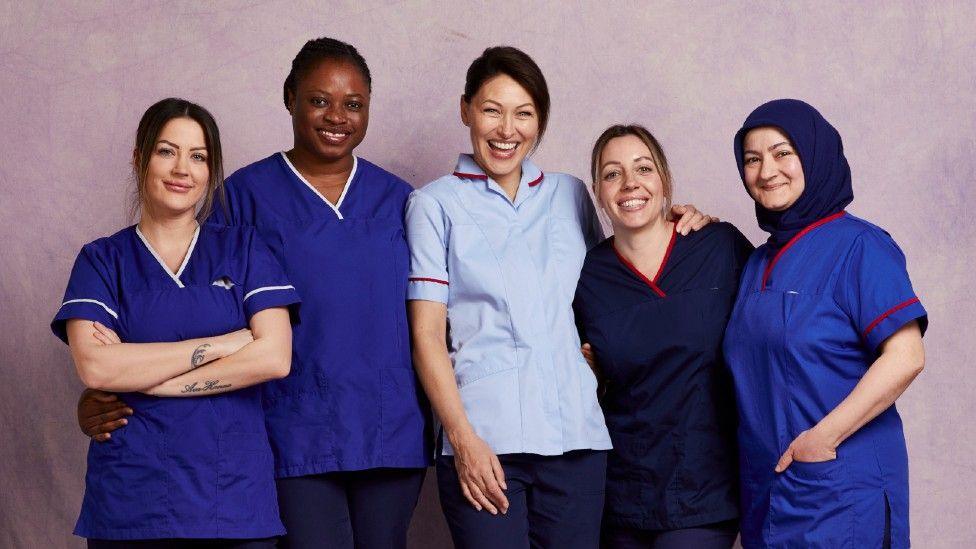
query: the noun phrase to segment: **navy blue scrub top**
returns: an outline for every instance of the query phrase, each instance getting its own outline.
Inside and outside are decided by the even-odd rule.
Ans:
[[[273,472],[273,457],[265,427],[260,385],[211,396],[157,397],[139,393],[124,393],[119,396],[136,411],[124,429],[117,430],[106,443],[90,443],[84,500],[74,534],[88,538],[123,540],[171,538],[264,538],[285,533],[279,517]],[[67,344],[66,325],[69,318],[97,321],[113,329],[124,343],[172,342],[221,335],[247,327],[251,316],[266,308],[288,306],[297,314],[298,295],[274,257],[251,229],[202,225],[194,237],[182,266],[173,274],[135,226],[85,245],[73,267],[63,303],[51,324],[53,332]]]
[[[302,296],[302,323],[294,328],[292,368],[289,377],[264,384],[264,404],[278,478],[383,467],[425,467],[431,463],[433,453],[425,402],[412,367],[406,311],[406,297],[409,256],[404,231],[404,207],[412,187],[400,178],[361,158],[354,158],[354,168],[338,201],[332,205],[292,166],[285,153],[277,153],[237,171],[226,180],[229,219],[217,207],[213,221],[255,227]]]
[[[754,247],[731,223],[715,223],[683,237],[675,231],[658,274],[649,280],[616,251],[611,237],[587,253],[574,304],[582,341],[591,343],[607,389],[601,401],[613,444],[608,460],[605,520],[612,524],[641,529],[679,529],[737,518],[737,460],[733,392],[722,354],[722,339],[735,299],[741,270]]]

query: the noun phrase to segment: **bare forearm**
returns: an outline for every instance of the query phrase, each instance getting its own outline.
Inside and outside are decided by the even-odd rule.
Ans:
[[[290,369],[291,343],[290,339],[270,338],[256,340],[230,355],[163,382],[144,391],[148,394],[167,397],[182,397],[205,396],[227,392],[251,386],[274,379],[279,379],[288,375]]]
[[[182,374],[221,357],[223,353],[220,338],[214,337],[167,343],[122,343],[113,345],[89,346],[72,352],[82,381],[89,387],[109,391],[140,391]]]
[[[917,327],[911,326],[903,333],[896,334],[901,340],[880,355],[848,396],[816,426],[836,447],[858,430],[892,405],[896,400],[908,387],[921,371],[924,365],[924,353]]]
[[[439,338],[427,335],[423,336],[415,336],[414,350],[413,354],[415,367],[434,412],[443,425],[447,436],[451,439],[471,432],[472,428],[467,418],[456,382],[453,369],[443,337]]]

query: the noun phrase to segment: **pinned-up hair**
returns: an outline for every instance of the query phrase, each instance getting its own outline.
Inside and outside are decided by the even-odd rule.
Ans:
[[[598,196],[597,187],[600,180],[601,156],[608,143],[613,139],[628,136],[634,136],[641,140],[649,149],[655,168],[659,174],[662,182],[663,194],[665,198],[664,211],[666,217],[670,219],[670,213],[673,196],[673,181],[669,166],[663,148],[651,132],[641,125],[636,124],[622,125],[617,124],[609,127],[602,133],[595,143],[592,151],[591,162],[591,173],[594,190],[594,194]]]
[[[292,61],[291,69],[283,84],[283,98],[285,106],[289,108],[289,99],[295,96],[297,89],[298,81],[321,62],[327,60],[348,62],[355,66],[361,73],[366,82],[368,89],[371,93],[371,75],[367,63],[361,54],[350,44],[328,37],[322,37],[307,41]]]
[[[505,74],[517,82],[531,97],[538,113],[539,121],[539,130],[536,148],[546,131],[550,108],[550,97],[546,81],[541,70],[531,57],[517,48],[509,46],[488,47],[468,68],[462,99],[467,103],[471,101],[486,81],[500,74]]]

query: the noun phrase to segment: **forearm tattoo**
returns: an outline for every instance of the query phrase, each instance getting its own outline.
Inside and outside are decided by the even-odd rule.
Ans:
[[[228,383],[221,385],[219,380],[205,380],[202,386],[200,386],[200,382],[194,382],[191,384],[185,385],[181,392],[182,393],[212,392],[231,388],[232,384]]]
[[[202,365],[205,361],[205,354],[207,350],[211,347],[211,344],[204,343],[197,347],[193,352],[191,358],[191,370],[196,368]]]

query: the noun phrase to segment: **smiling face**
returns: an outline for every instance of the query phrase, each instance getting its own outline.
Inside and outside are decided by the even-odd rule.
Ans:
[[[616,232],[623,230],[637,230],[666,220],[665,213],[669,199],[666,193],[667,186],[648,146],[636,135],[625,135],[608,140],[599,157],[599,169],[596,190],[597,199],[606,212]]]
[[[334,162],[351,156],[353,151],[364,139],[368,124],[369,88],[364,76],[356,66],[348,61],[325,59],[308,72],[300,76],[296,84],[296,92],[291,98],[289,109],[292,116],[295,148],[321,161]]]
[[[157,138],[147,165],[143,183],[144,199],[143,210],[153,215],[170,217],[188,214],[193,215],[197,204],[206,196],[210,173],[207,159],[208,153],[203,129],[194,119],[181,117],[172,119],[164,125]]]
[[[780,129],[770,126],[762,126],[750,130],[743,139],[743,158],[745,183],[748,191],[755,201],[768,210],[777,212],[786,210],[794,204],[802,194],[805,187],[805,180],[801,162],[790,139]]]
[[[521,175],[521,163],[537,142],[539,134],[539,121],[536,107],[529,93],[513,79],[505,74],[499,74],[485,82],[469,102],[462,100],[460,105],[462,122],[469,127],[475,160],[488,176],[500,183],[507,180],[516,179]]]

